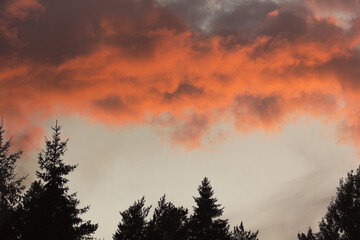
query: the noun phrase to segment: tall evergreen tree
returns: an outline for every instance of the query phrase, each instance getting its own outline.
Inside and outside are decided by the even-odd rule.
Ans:
[[[340,179],[340,185],[337,189],[336,197],[332,199],[325,216],[319,224],[319,233],[313,234],[311,230],[307,235],[303,234],[298,234],[298,238],[301,240],[305,239],[329,240],[357,240],[360,236],[360,166],[356,172],[350,171],[347,175],[347,179]]]
[[[18,235],[18,231],[16,209],[18,206],[24,186],[22,186],[22,182],[26,177],[16,178],[15,169],[16,165],[16,161],[20,159],[22,152],[21,150],[13,153],[9,153],[11,145],[11,139],[6,141],[5,142],[4,135],[5,131],[3,127],[3,121],[1,118],[0,127],[0,238],[5,240],[10,239],[17,239]]]
[[[45,139],[46,149],[39,154],[38,161],[41,171],[37,171],[36,174],[39,180],[32,184],[25,197],[22,212],[23,218],[22,239],[31,239],[62,240],[66,239],[71,240],[76,240],[91,236],[97,230],[98,224],[93,224],[89,221],[84,222],[79,216],[88,211],[89,207],[82,208],[78,209],[79,201],[76,197],[76,193],[72,194],[68,194],[69,187],[67,187],[68,179],[65,177],[78,166],[65,164],[63,158],[66,148],[68,140],[62,141],[60,137],[61,131],[61,127],[57,124],[52,128],[53,135],[51,140]]]
[[[151,207],[145,207],[145,197],[143,197],[137,201],[131,206],[126,210],[119,213],[122,217],[122,221],[118,224],[118,228],[116,232],[113,236],[113,240],[143,240],[147,239],[147,228],[148,224],[146,218],[148,215]]]
[[[198,189],[200,197],[194,197],[197,206],[194,209],[194,213],[191,217],[190,222],[190,239],[203,240],[223,240],[230,239],[228,220],[219,219],[223,212],[223,209],[220,204],[217,204],[217,199],[213,197],[214,192],[207,177],[205,177]]]
[[[355,173],[352,171],[349,172],[346,179],[340,179],[340,185],[337,189],[337,193],[336,198],[332,200],[328,208],[328,210],[325,216],[319,224],[320,231],[319,236],[320,234],[321,239],[328,240],[334,240],[332,239],[342,240],[359,239],[360,235],[360,166]]]
[[[257,236],[259,231],[257,231],[254,233],[250,232],[252,231],[247,231],[245,230],[242,222],[241,222],[240,226],[235,226],[233,232],[231,234],[231,240],[258,240]]]
[[[183,240],[187,239],[187,233],[188,217],[187,219],[188,210],[182,207],[175,207],[173,203],[169,202],[166,202],[165,194],[160,200],[157,207],[154,212],[153,217],[149,223],[148,234],[148,239],[155,240]]]

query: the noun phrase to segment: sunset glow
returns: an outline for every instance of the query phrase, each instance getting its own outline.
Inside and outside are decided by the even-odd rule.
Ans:
[[[211,128],[218,123],[227,122],[234,124],[240,132],[250,132],[254,130],[279,131],[285,123],[295,121],[302,115],[337,123],[340,129],[338,139],[358,146],[360,142],[359,133],[358,97],[360,21],[357,15],[359,7],[358,1],[289,1],[285,2],[253,1],[216,2],[212,1],[169,1],[158,3],[150,1],[85,1],[61,2],[57,1],[15,0],[2,3],[0,23],[1,43],[0,95],[3,100],[0,106],[1,113],[11,120],[11,133],[17,135],[26,129],[22,143],[24,148],[36,147],[32,141],[39,133],[38,123],[57,114],[78,114],[90,120],[106,124],[122,124],[128,122],[161,126],[174,126],[174,131],[167,136],[176,144],[180,144],[189,149],[201,147],[201,140],[211,133]]]
[[[64,130],[77,146],[85,137],[72,136],[72,132],[82,135],[73,125],[87,125],[91,134],[99,133],[101,128],[120,140],[119,128],[125,130],[128,137],[141,132],[150,134],[154,140],[154,149],[159,149],[152,161],[164,150],[168,152],[179,151],[179,155],[204,158],[209,154],[220,162],[227,147],[242,138],[254,138],[264,147],[272,139],[290,139],[287,133],[293,131],[300,135],[300,129],[312,129],[308,132],[326,132],[319,139],[329,139],[329,146],[350,149],[344,156],[353,150],[360,156],[360,0],[350,0],[145,0],[6,0],[0,2],[0,116],[4,117],[8,136],[13,136],[14,147],[23,149],[27,159],[40,150],[50,125],[57,119],[64,124]],[[356,166],[359,160],[354,157],[342,166]],[[34,168],[29,162],[23,164],[21,171]],[[265,239],[277,239],[276,235],[261,236]],[[116,166],[115,155],[107,158]],[[299,172],[310,167],[299,164]],[[335,182],[343,175],[333,174]],[[321,169],[327,169],[321,159]],[[334,161],[336,166],[341,166],[341,161]],[[78,190],[83,192],[85,182]],[[111,209],[115,214],[120,209]],[[192,178],[196,184],[199,178]]]

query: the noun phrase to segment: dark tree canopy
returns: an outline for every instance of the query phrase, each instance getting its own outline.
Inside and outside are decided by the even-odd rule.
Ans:
[[[39,180],[35,181],[25,195],[22,212],[23,218],[22,239],[74,239],[81,239],[89,236],[97,230],[97,224],[93,224],[89,221],[84,222],[79,216],[88,211],[89,207],[81,208],[76,208],[79,204],[75,194],[68,194],[68,188],[66,185],[69,180],[65,177],[77,167],[74,165],[69,165],[64,162],[63,158],[68,140],[62,141],[60,137],[60,132],[61,128],[57,123],[53,130],[53,135],[51,140],[45,139],[46,149],[39,154],[38,161],[40,169],[36,174]]]
[[[165,194],[160,200],[157,207],[154,212],[153,217],[149,223],[148,234],[148,239],[155,240],[159,239],[166,240],[182,240],[187,239],[187,228],[188,220],[187,213],[188,215],[188,210],[182,207],[175,207],[173,203],[169,202],[166,202]]]
[[[300,234],[299,232],[298,237],[298,239],[301,240],[314,240],[318,239],[316,237],[316,235],[314,235],[311,228],[309,228],[307,234],[302,233]]]
[[[205,240],[209,240],[230,239],[229,226],[227,220],[217,219],[222,215],[223,211],[220,204],[217,204],[217,199],[213,197],[214,192],[207,177],[206,176],[199,187],[198,186],[199,197],[194,197],[196,204],[194,208],[194,213],[191,217],[190,222],[190,239]]]
[[[245,230],[242,222],[241,222],[240,226],[235,226],[233,232],[231,234],[231,239],[234,240],[258,240],[257,235],[258,235],[258,231],[257,231],[254,233],[250,232],[252,231],[247,231]]]
[[[233,232],[229,231],[228,220],[219,219],[223,213],[223,209],[220,204],[217,204],[217,199],[213,197],[213,190],[207,177],[201,183],[198,189],[200,197],[193,197],[197,205],[194,208],[194,212],[192,216],[188,217],[188,210],[183,207],[177,207],[172,203],[166,201],[165,194],[161,197],[150,221],[146,220],[151,207],[145,207],[145,199],[144,197],[136,202],[126,210],[120,213],[122,219],[118,225],[117,231],[113,236],[113,240],[257,240],[258,231],[253,233],[245,230],[242,223],[234,228]]]
[[[118,224],[118,228],[116,232],[113,236],[113,240],[143,240],[147,239],[147,228],[148,222],[147,224],[146,218],[148,215],[151,207],[145,207],[145,197],[143,197],[137,201],[131,206],[126,210],[119,213],[122,217],[122,221]]]
[[[357,240],[360,236],[360,166],[354,174],[353,170],[349,172],[346,179],[340,179],[340,184],[337,190],[336,197],[332,199],[325,216],[319,224],[319,232],[315,234],[309,233],[307,235],[303,234],[298,234],[298,238],[301,240],[315,239],[320,240]]]
[[[319,224],[320,231],[319,236],[321,239],[328,240],[336,239],[340,240],[359,239],[360,235],[360,168],[358,168],[356,172],[350,171],[348,174],[346,179],[340,179],[340,185],[337,189],[337,193],[336,198],[332,200],[328,208],[328,210],[325,216]]]
[[[22,152],[21,150],[14,153],[9,153],[11,145],[11,139],[6,141],[4,138],[3,120],[1,120],[0,125],[0,239],[15,239],[18,235],[17,231],[18,231],[16,224],[17,220],[16,211],[17,206],[21,198],[21,194],[25,187],[21,185],[25,177],[20,178],[16,178],[15,169],[16,165],[16,161],[20,159]]]

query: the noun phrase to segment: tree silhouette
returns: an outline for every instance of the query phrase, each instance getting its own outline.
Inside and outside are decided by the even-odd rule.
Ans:
[[[223,214],[223,208],[219,207],[222,205],[216,203],[217,199],[213,197],[213,190],[207,177],[205,177],[198,189],[200,197],[193,197],[197,205],[194,209],[194,213],[190,219],[190,239],[203,240],[223,240],[230,239],[229,228],[227,220],[217,219]]]
[[[319,234],[321,238],[325,240],[336,239],[342,240],[343,239],[359,239],[360,233],[360,168],[358,168],[355,174],[351,170],[347,175],[347,179],[340,179],[340,185],[337,189],[337,193],[336,198],[332,200],[328,208],[328,210],[325,216],[319,224],[320,232]]]
[[[79,202],[76,198],[76,193],[72,194],[68,194],[68,188],[66,185],[69,180],[65,177],[76,168],[76,165],[69,165],[64,163],[63,158],[68,140],[62,141],[60,137],[60,133],[61,127],[57,124],[52,128],[53,135],[51,140],[45,139],[46,146],[46,150],[41,152],[38,157],[38,161],[41,171],[37,171],[36,174],[39,180],[34,182],[25,195],[22,212],[23,218],[23,225],[21,235],[22,239],[46,239],[61,240],[66,239],[73,240],[82,239],[89,236],[95,232],[98,226],[97,224],[93,224],[89,221],[84,222],[79,216],[88,211],[89,207],[82,208],[78,209]]]
[[[21,150],[14,153],[9,153],[11,145],[11,139],[6,141],[4,139],[4,135],[5,131],[3,128],[3,120],[1,120],[0,127],[0,239],[15,239],[18,235],[17,219],[16,212],[16,208],[21,197],[21,194],[24,189],[24,186],[22,186],[22,181],[26,178],[24,177],[16,179],[15,169],[15,165],[16,161],[20,159],[22,152]]]
[[[309,236],[302,234],[298,234],[298,238],[302,240],[305,239],[332,240],[354,240],[359,239],[360,233],[360,166],[356,172],[350,171],[347,175],[347,179],[340,179],[340,185],[337,189],[336,197],[332,199],[325,216],[319,224],[319,232],[313,235],[311,229],[308,231],[311,231]]]
[[[241,226],[235,226],[233,232],[231,234],[231,239],[234,240],[258,240],[257,236],[259,231],[253,233],[250,231],[248,231],[244,230],[244,227],[242,221],[240,225]]]
[[[316,235],[314,235],[311,228],[309,228],[307,233],[306,235],[303,233],[299,234],[301,233],[298,234],[298,239],[301,240],[314,240],[318,239],[316,237]]]
[[[182,207],[175,207],[173,203],[169,202],[166,202],[165,194],[160,200],[157,207],[154,212],[153,217],[149,223],[148,234],[148,239],[155,240],[161,239],[164,240],[183,240],[187,239],[187,231],[188,217],[187,219],[188,210]]]
[[[147,239],[147,228],[148,222],[147,224],[146,218],[148,215],[151,207],[145,207],[145,197],[143,197],[137,201],[131,206],[126,210],[119,213],[122,217],[122,221],[118,224],[118,228],[116,232],[113,236],[113,240],[143,240]]]

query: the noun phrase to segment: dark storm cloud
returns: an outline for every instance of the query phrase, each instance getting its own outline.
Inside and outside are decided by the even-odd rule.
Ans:
[[[171,9],[159,6],[155,1],[134,1],[116,0],[101,1],[91,0],[63,1],[55,0],[38,2],[44,9],[29,11],[25,17],[19,18],[6,13],[6,7],[13,1],[9,0],[4,2],[2,7],[3,17],[0,17],[0,25],[3,29],[0,33],[0,52],[6,56],[14,55],[25,58],[30,58],[36,61],[55,63],[77,56],[90,53],[103,43],[121,47],[133,55],[144,54],[151,51],[158,40],[156,35],[152,36],[148,32],[164,29],[178,31],[184,31],[187,27]]]
[[[338,76],[342,81],[341,82],[344,88],[348,89],[357,90],[360,88],[360,53],[360,49],[357,49],[350,54],[348,55],[335,58],[330,61],[320,68],[324,71],[328,71],[332,72]]]
[[[300,35],[304,35],[307,31],[307,16],[309,15],[308,10],[300,5],[301,6],[296,6],[284,7],[278,10],[278,12],[272,16],[270,15],[267,20],[262,22],[257,29],[258,35],[275,36],[283,35],[283,37],[291,38],[293,39]]]
[[[257,28],[261,25],[268,16],[268,14],[280,8],[279,4],[272,1],[241,1],[230,10],[220,12],[216,14],[210,25],[211,27],[211,31],[217,34],[223,35],[240,34],[245,34],[254,37],[255,32]]]
[[[180,15],[184,17],[191,27],[197,30],[201,30],[204,26],[205,22],[211,13],[211,10],[209,4],[208,6],[209,1],[207,0],[189,0],[173,1],[169,0],[171,1],[164,1],[166,6],[168,6]]]

